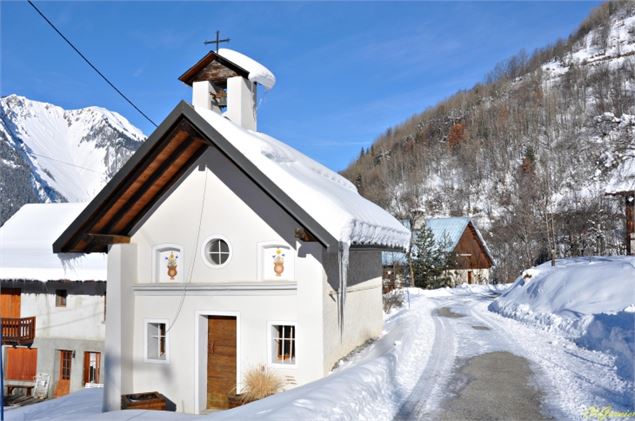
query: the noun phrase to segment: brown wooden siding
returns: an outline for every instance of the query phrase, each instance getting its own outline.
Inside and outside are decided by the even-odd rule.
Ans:
[[[20,318],[21,306],[21,289],[17,288],[2,288],[0,292],[0,318]]]
[[[485,249],[479,238],[473,225],[469,223],[454,250],[456,254],[456,269],[486,269],[492,267],[493,263],[485,251]]]
[[[7,360],[6,365],[6,372],[5,376],[7,380],[33,381],[36,374],[37,366],[37,349],[33,348],[6,348],[6,355]]]

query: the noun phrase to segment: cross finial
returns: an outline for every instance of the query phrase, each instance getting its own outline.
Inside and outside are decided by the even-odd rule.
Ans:
[[[219,47],[220,43],[227,42],[231,41],[230,40],[230,38],[222,39],[220,39],[220,31],[216,31],[216,39],[211,41],[205,41],[204,43],[205,45],[210,44],[216,44],[216,52],[218,52]]]

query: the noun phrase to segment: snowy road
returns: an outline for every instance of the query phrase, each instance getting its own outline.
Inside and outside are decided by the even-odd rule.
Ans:
[[[616,376],[612,357],[602,353],[585,350],[562,338],[489,312],[486,307],[496,295],[487,293],[469,294],[455,289],[451,295],[428,298],[437,306],[432,313],[435,329],[434,343],[423,373],[395,419],[429,419],[492,418],[492,413],[501,419],[584,419],[584,409],[590,406],[601,407],[610,406],[615,409],[628,410],[633,406],[632,384]],[[469,390],[476,385],[482,389],[479,394]],[[468,407],[470,412],[460,412]]]
[[[101,389],[83,390],[62,398],[8,411],[7,421],[120,421],[132,418],[136,420],[325,420],[429,420],[497,419],[506,420],[531,419],[585,420],[585,410],[590,407],[605,408],[627,412],[633,411],[633,384],[616,375],[615,358],[605,353],[583,349],[563,337],[490,312],[487,308],[496,295],[485,287],[460,288],[430,291],[410,290],[408,304],[386,316],[384,335],[344,360],[331,374],[319,380],[235,409],[197,416],[166,412],[144,411],[119,411],[101,413]]]

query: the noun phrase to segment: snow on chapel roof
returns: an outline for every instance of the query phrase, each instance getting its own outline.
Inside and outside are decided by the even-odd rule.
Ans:
[[[243,54],[227,48],[221,48],[217,51],[219,55],[236,64],[249,72],[248,78],[249,80],[260,84],[267,89],[271,89],[275,85],[276,81],[275,75],[263,65]]]
[[[106,251],[107,245],[117,241],[126,241],[136,230],[143,217],[209,147],[217,147],[261,188],[299,222],[300,227],[308,229],[308,234],[330,250],[339,248],[339,242],[352,245],[407,249],[410,241],[410,231],[384,210],[360,195],[354,185],[340,175],[278,140],[265,134],[243,128],[217,112],[206,108],[197,107],[181,102],[88,206],[54,243],[53,247],[56,252],[85,252]],[[247,78],[268,88],[274,87],[275,76],[266,68],[251,58],[230,49],[220,49],[218,53],[210,52],[181,76],[180,80],[190,85],[199,80],[214,81],[219,84],[236,75]]]
[[[391,215],[383,209],[361,196],[353,184],[340,175],[278,140],[265,134],[244,129],[211,110],[196,107],[197,113],[201,116],[271,180],[277,184],[300,206],[304,209],[337,240],[353,244],[379,245],[406,249],[410,241],[410,231]]]
[[[77,216],[85,207],[87,203],[49,203],[45,204],[27,204],[21,207],[0,229],[0,279],[16,279],[46,281],[51,280],[106,280],[106,256],[102,254],[96,254],[77,256],[57,255],[51,250],[51,245],[64,230]]]

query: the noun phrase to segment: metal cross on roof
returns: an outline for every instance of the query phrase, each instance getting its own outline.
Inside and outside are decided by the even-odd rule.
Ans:
[[[220,31],[216,31],[216,39],[211,41],[205,41],[204,43],[205,45],[210,44],[216,44],[216,52],[218,52],[219,46],[219,44],[225,42],[229,42],[230,40],[230,38],[222,39],[220,39]]]

